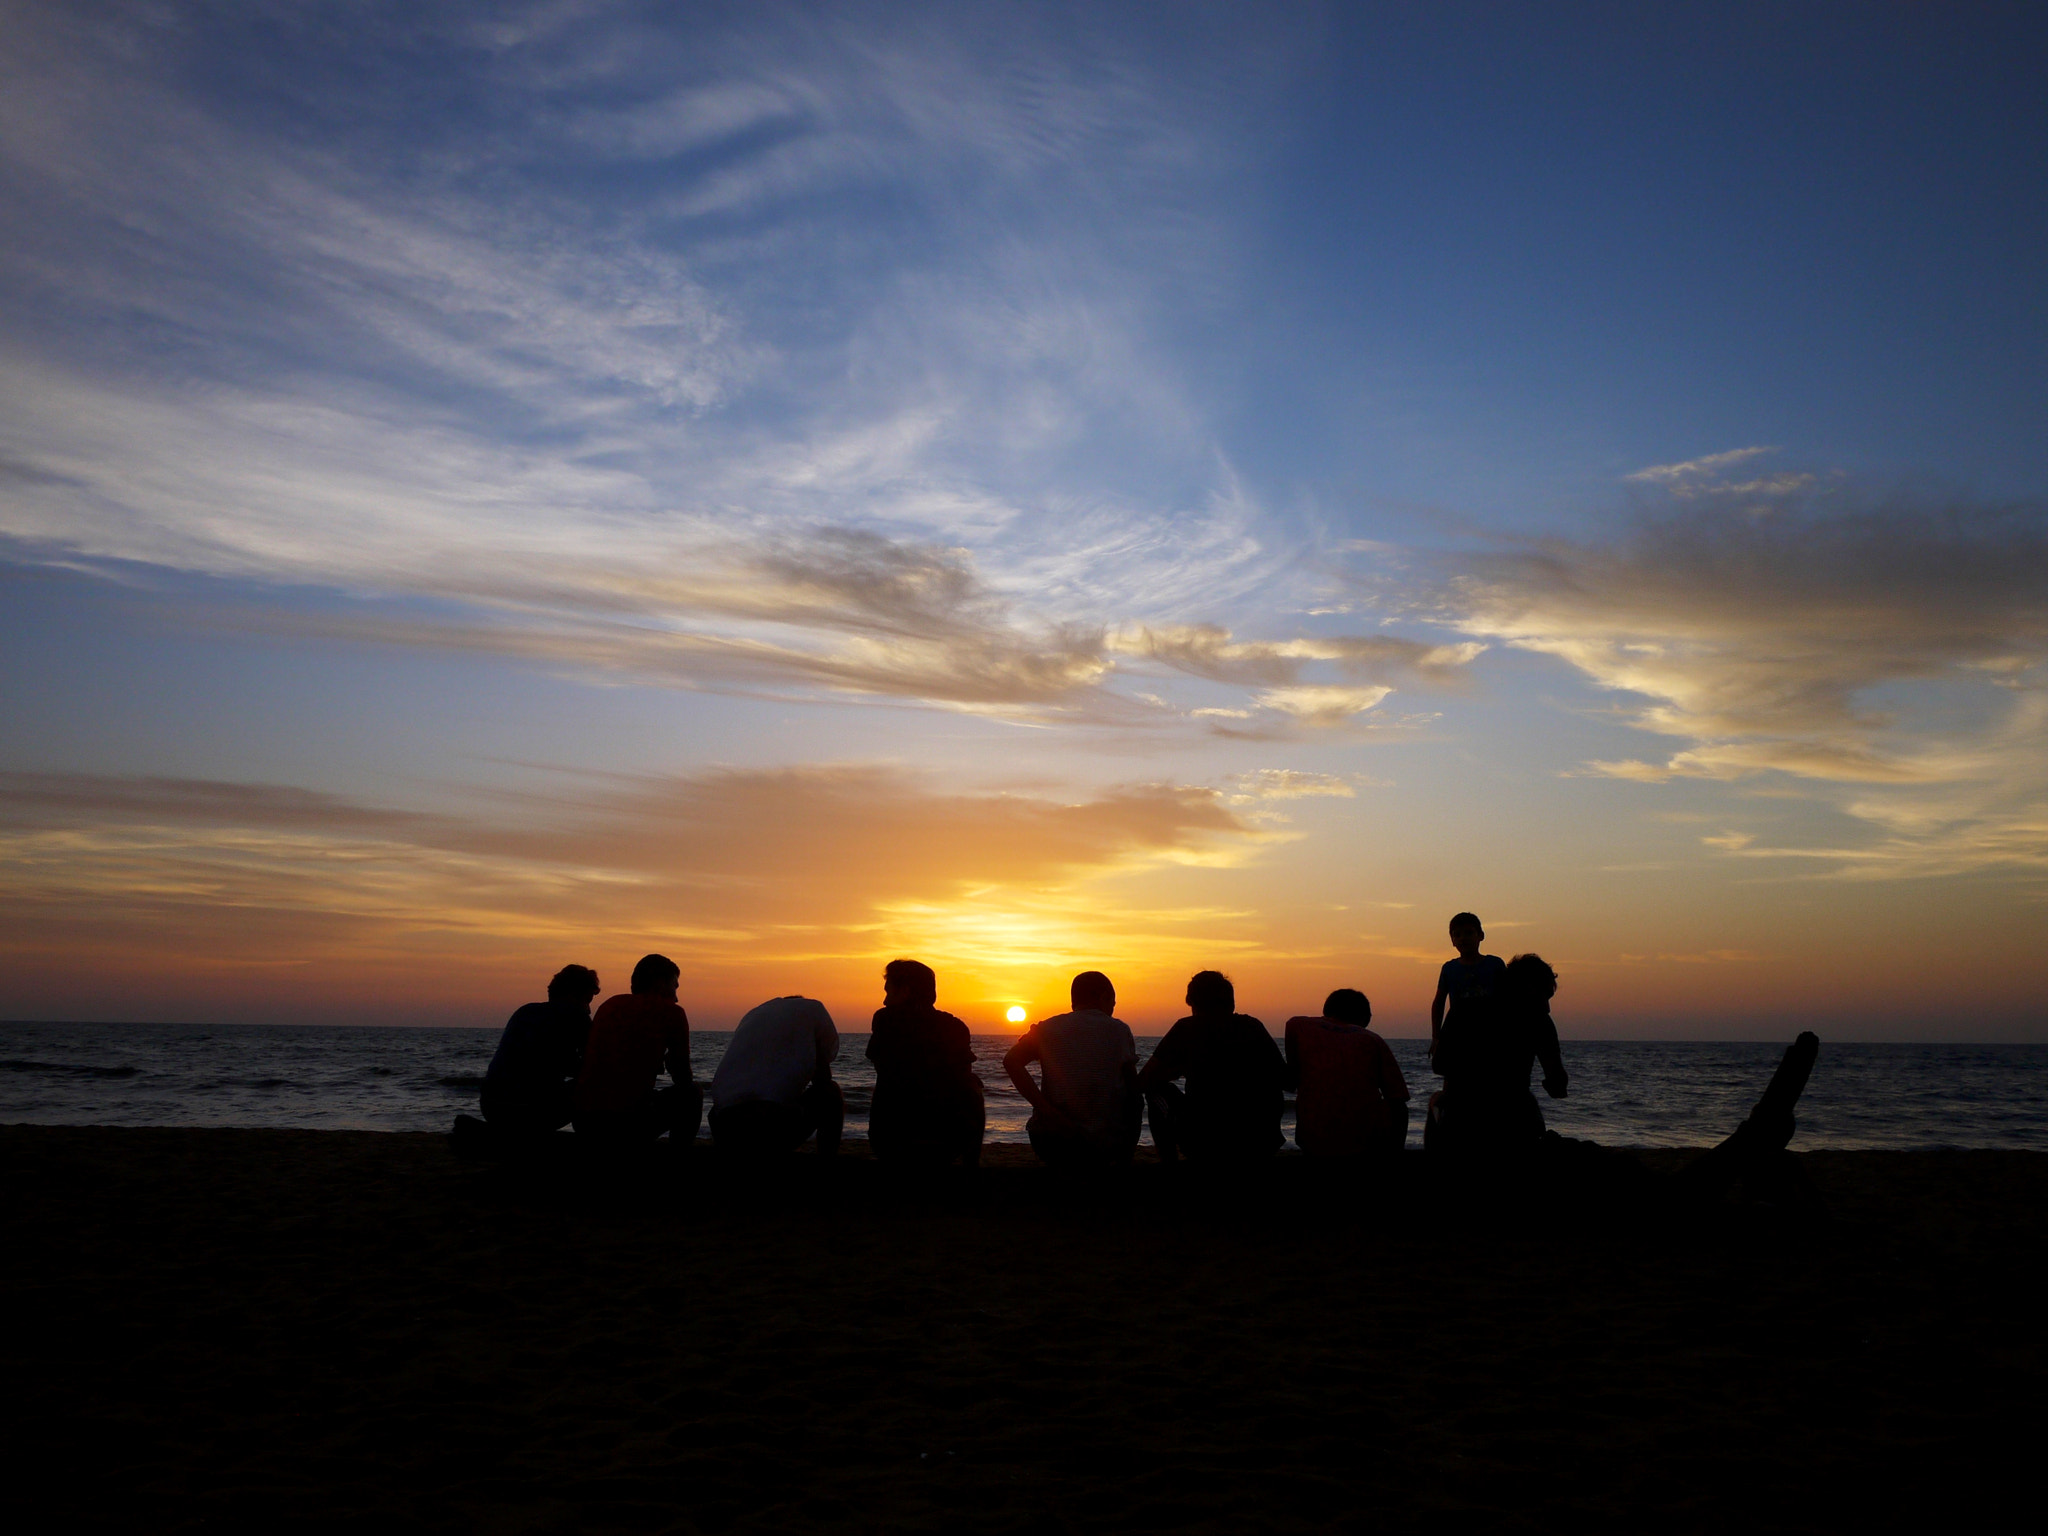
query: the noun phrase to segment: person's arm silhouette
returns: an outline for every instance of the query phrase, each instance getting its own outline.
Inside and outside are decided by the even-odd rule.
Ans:
[[[1432,1002],[1430,1015],[1431,1023],[1431,1033],[1428,1051],[1429,1060],[1435,1065],[1449,990],[1447,979],[1440,973],[1439,984]]]
[[[1543,1071],[1543,1087],[1549,1098],[1558,1099],[1566,1097],[1569,1078],[1562,1061],[1559,1037],[1554,1020],[1545,1005],[1536,1024],[1536,1052]],[[1550,996],[1555,996],[1556,986],[1554,980],[1549,987]]]
[[[1026,1069],[1028,1062],[1038,1059],[1039,1053],[1036,1026],[1021,1036],[1004,1057],[1002,1065],[1019,1093],[1036,1112],[1049,1112],[1050,1106],[1038,1084]]]

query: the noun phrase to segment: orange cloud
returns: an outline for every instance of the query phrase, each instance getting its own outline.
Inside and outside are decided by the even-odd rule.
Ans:
[[[1112,909],[1088,893],[1091,881],[1150,865],[1238,859],[1262,838],[1212,789],[1139,784],[1070,803],[1031,795],[939,793],[896,769],[845,768],[714,772],[673,781],[621,780],[568,800],[499,801],[490,817],[458,818],[379,809],[329,795],[265,785],[41,774],[0,775],[0,902],[17,979],[15,1011],[193,1015],[249,1004],[308,1018],[415,1017],[468,1009],[497,1010],[569,959],[594,964],[615,984],[638,953],[660,949],[684,966],[699,1007],[730,1014],[778,989],[865,997],[883,960],[912,951],[950,968],[961,989],[992,1002],[1056,997],[1071,969],[1176,943],[1208,943],[1219,914],[1204,908]]]

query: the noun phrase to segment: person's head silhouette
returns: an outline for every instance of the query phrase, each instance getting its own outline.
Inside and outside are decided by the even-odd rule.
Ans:
[[[1517,995],[1528,1000],[1547,1001],[1557,992],[1557,975],[1553,968],[1538,955],[1530,953],[1515,956],[1507,963],[1506,974],[1510,988]]]
[[[633,994],[665,998],[673,1003],[676,997],[680,974],[679,966],[661,954],[648,954],[637,963],[632,973],[630,985]]]
[[[1477,954],[1479,945],[1484,941],[1485,935],[1479,918],[1471,912],[1460,912],[1451,918],[1448,927],[1451,941],[1462,957],[1469,958]]]
[[[591,1001],[602,988],[597,972],[587,967],[572,964],[564,967],[550,980],[547,991],[550,1002],[566,1004],[573,1007],[581,1007],[587,1011]]]
[[[884,971],[885,1002],[891,1007],[934,1007],[936,1002],[936,976],[930,967],[915,960],[903,958],[889,962]]]
[[[1099,971],[1087,971],[1077,974],[1072,980],[1070,994],[1073,1011],[1079,1012],[1091,1010],[1113,1015],[1116,1004],[1115,990],[1109,978]]]
[[[1232,1015],[1235,1011],[1234,985],[1226,975],[1213,969],[1195,973],[1188,983],[1185,996],[1186,1002],[1193,1014],[1199,1017]]]
[[[1322,1014],[1326,1019],[1363,1026],[1369,1024],[1372,1015],[1369,1000],[1360,990],[1349,988],[1341,988],[1333,991],[1326,999]]]

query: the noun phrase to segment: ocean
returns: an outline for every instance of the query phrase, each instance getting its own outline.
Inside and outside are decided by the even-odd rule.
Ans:
[[[251,1126],[419,1131],[445,1130],[458,1112],[471,1111],[497,1038],[496,1029],[37,1023],[0,1023],[0,1123],[139,1126]],[[1828,1044],[1800,1104],[1795,1149],[2048,1148],[2048,1045]],[[1785,1043],[1566,1041],[1571,1097],[1539,1101],[1553,1130],[1615,1146],[1709,1145],[1733,1129],[1766,1084]],[[1028,1110],[998,1065],[1014,1035],[982,1035],[973,1042],[988,1093],[988,1140],[1022,1144]],[[838,1075],[848,1094],[848,1135],[864,1136],[874,1075],[863,1058],[866,1035],[844,1036]],[[1420,1040],[1389,1041],[1419,1103],[1436,1085]],[[730,1038],[729,1032],[697,1031],[691,1037],[695,1076],[708,1080]],[[1139,1039],[1140,1057],[1147,1056],[1157,1039]],[[1419,1108],[1410,1141],[1420,1145]]]

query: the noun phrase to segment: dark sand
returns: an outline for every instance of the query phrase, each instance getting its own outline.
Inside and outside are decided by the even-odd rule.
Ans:
[[[1803,1160],[1831,1215],[1736,1203],[1682,1223],[1594,1200],[1526,1216],[1433,1208],[1413,1167],[1382,1201],[1337,1207],[1288,1159],[1257,1192],[1208,1193],[1141,1165],[1118,1198],[1074,1205],[1026,1153],[1004,1151],[971,1192],[897,1193],[863,1157],[790,1168],[765,1213],[705,1160],[607,1200],[559,1173],[536,1187],[456,1156],[444,1137],[368,1133],[12,1128],[2,1130],[6,1494],[21,1529],[286,1527],[399,1530],[1077,1531],[1387,1529],[1839,1530],[1926,1522],[1948,1529],[2033,1486],[2043,1419],[2043,1255],[2048,1153],[1810,1153]]]

